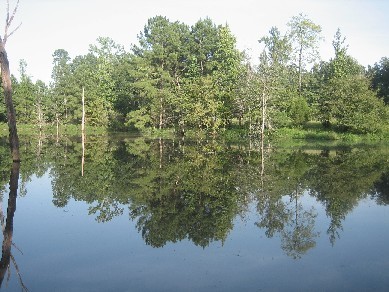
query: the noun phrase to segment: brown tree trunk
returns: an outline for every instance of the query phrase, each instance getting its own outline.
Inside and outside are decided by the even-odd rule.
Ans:
[[[7,111],[7,116],[9,131],[9,139],[11,150],[12,158],[14,162],[20,161],[19,144],[19,140],[17,132],[16,121],[16,115],[12,99],[12,87],[10,75],[9,64],[6,51],[4,45],[4,43],[0,40],[0,62],[1,68],[2,86],[4,90],[4,98]]]

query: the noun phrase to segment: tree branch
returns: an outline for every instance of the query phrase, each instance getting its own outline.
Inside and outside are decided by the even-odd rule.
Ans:
[[[22,279],[22,276],[21,276],[19,268],[13,255],[11,253],[11,256],[10,256],[13,263],[19,279],[20,284],[22,288],[22,291],[28,291],[28,290],[24,283]]]
[[[8,25],[9,21],[9,0],[7,0],[7,12],[6,23],[6,27]]]
[[[14,9],[11,17],[8,22],[8,23],[10,26],[12,22],[14,18],[14,17],[16,14],[19,4],[19,0],[18,0]],[[9,10],[9,7],[8,8]]]
[[[7,37],[8,38],[9,37],[17,30],[21,27],[22,23],[21,23],[12,31],[10,31],[12,32],[8,34]]]
[[[7,13],[5,29],[4,37],[3,42],[4,46],[6,44],[8,37],[9,37],[21,26],[21,22],[11,33],[8,33],[8,31],[12,23],[17,11],[19,5],[19,1],[21,0],[17,0],[17,2],[10,18],[9,0],[7,0]]]

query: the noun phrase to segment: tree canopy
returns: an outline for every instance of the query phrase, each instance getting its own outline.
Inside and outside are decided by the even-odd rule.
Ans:
[[[20,64],[20,79],[13,78],[17,119],[21,122],[43,126],[53,124],[62,125],[79,124],[81,120],[81,96],[84,88],[87,124],[117,130],[173,129],[182,134],[189,130],[198,130],[216,133],[228,128],[238,126],[247,130],[248,135],[256,135],[265,131],[281,127],[302,127],[310,121],[317,121],[336,130],[363,133],[385,131],[388,127],[388,60],[385,56],[377,63],[366,70],[349,54],[346,39],[338,29],[333,39],[334,55],[329,61],[320,61],[318,45],[321,40],[321,27],[302,13],[288,21],[288,31],[282,32],[276,27],[271,28],[268,34],[260,38],[259,45],[263,48],[258,65],[253,65],[243,52],[236,48],[236,39],[228,25],[217,25],[209,18],[201,19],[192,25],[170,20],[162,15],[150,18],[138,36],[138,42],[128,51],[108,37],[99,37],[95,44],[90,45],[88,53],[72,58],[65,49],[56,49],[53,55],[52,82],[48,85],[40,81],[34,83],[29,75],[27,63],[22,60]],[[4,112],[0,118],[6,120]]]

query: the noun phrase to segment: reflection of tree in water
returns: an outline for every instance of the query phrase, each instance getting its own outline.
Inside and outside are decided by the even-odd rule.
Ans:
[[[131,217],[137,220],[137,226],[143,237],[146,243],[155,247],[162,247],[168,242],[176,242],[186,238],[192,241],[197,245],[204,247],[208,246],[213,241],[225,241],[228,233],[232,228],[232,222],[236,214],[234,209],[237,202],[230,202],[218,199],[209,194],[189,193],[182,193],[145,202],[140,206],[131,206]]]
[[[315,230],[315,218],[317,217],[317,213],[313,207],[308,210],[304,210],[302,203],[298,200],[300,195],[297,191],[296,192],[287,197],[278,197],[278,199],[271,198],[258,204],[259,209],[258,210],[261,217],[260,221],[255,224],[259,227],[266,228],[265,235],[270,238],[277,234],[279,234],[281,238],[281,247],[287,254],[295,259],[301,258],[307,251],[316,246],[315,238],[319,235]]]
[[[117,143],[110,143],[107,139],[90,138],[86,147],[85,158],[84,175],[80,175],[80,169],[79,165],[82,158],[82,150],[81,143],[70,141],[63,145],[56,146],[57,155],[55,157],[55,161],[50,169],[50,174],[52,178],[53,194],[53,202],[55,206],[60,207],[66,206],[71,198],[78,200],[84,201],[90,204],[89,211],[90,215],[96,215],[97,222],[105,222],[123,213],[124,209],[122,205],[128,203],[128,194],[130,190],[126,190],[125,179],[125,164],[122,168],[119,162],[113,158],[113,154],[117,147]],[[114,174],[122,172],[122,177],[118,178]]]
[[[310,210],[301,211],[298,203],[293,206],[281,199],[288,194],[297,201],[299,191],[293,190],[297,185],[301,193],[304,189],[309,191],[309,195],[315,197],[325,208],[327,215],[331,220],[327,231],[331,244],[335,243],[347,214],[353,210],[360,200],[371,194],[379,203],[388,202],[389,182],[385,160],[388,155],[385,151],[373,151],[369,149],[359,149],[343,148],[333,150],[329,149],[322,151],[320,155],[304,153],[300,151],[289,152],[275,151],[271,153],[272,157],[267,159],[263,176],[257,170],[256,175],[261,178],[262,186],[256,185],[251,186],[258,200],[257,209],[261,217],[256,226],[265,229],[266,236],[271,237],[278,233],[282,238],[282,246],[287,250],[303,250],[314,246],[314,241],[310,240],[310,236],[317,237],[313,227],[316,214]],[[301,220],[291,214],[291,212],[300,216]],[[306,222],[304,226],[299,223]]]
[[[10,178],[10,190],[9,194],[7,211],[7,215],[4,226],[4,215],[0,213],[1,219],[3,232],[2,255],[0,262],[0,287],[1,287],[6,273],[8,272],[8,276],[7,280],[9,280],[10,270],[10,264],[12,260],[14,266],[18,276],[19,281],[23,292],[28,290],[24,284],[20,273],[19,268],[13,255],[11,251],[12,245],[14,245],[12,241],[13,235],[13,222],[14,216],[16,209],[16,203],[18,184],[20,166],[20,162],[14,162],[12,168]]]
[[[186,238],[198,245],[204,247],[209,245],[213,241],[224,241],[228,233],[232,228],[232,222],[237,214],[239,202],[233,178],[231,175],[232,167],[228,156],[216,154],[216,150],[208,145],[204,148],[186,146],[184,155],[179,158],[170,156],[169,160],[154,159],[155,163],[147,164],[150,168],[144,167],[137,177],[135,189],[138,194],[130,207],[131,217],[137,220],[137,226],[147,244],[157,247],[163,246],[168,242],[176,242]],[[143,182],[147,182],[146,189]]]
[[[388,171],[384,173],[383,173],[378,181],[375,182],[373,187],[372,194],[372,198],[374,198],[379,205],[389,205],[389,171]]]
[[[98,214],[96,218],[97,222],[107,222],[111,220],[115,217],[119,216],[123,214],[124,209],[119,202],[115,201],[110,198],[105,198],[101,201],[96,201],[95,205],[91,205],[89,208],[89,215],[96,214]]]
[[[289,217],[290,219],[280,233],[281,237],[281,246],[288,256],[290,256],[295,259],[301,258],[308,250],[316,246],[315,238],[318,236],[318,232],[315,232],[314,228],[315,226],[315,218],[317,217],[317,213],[313,206],[310,210],[305,210],[300,202],[298,202],[298,195],[297,193],[292,196],[290,201],[294,203],[288,211],[290,215]]]
[[[385,152],[360,149],[329,149],[318,155],[318,151],[304,150],[291,151],[287,149],[268,148],[265,152],[266,156],[263,160],[260,152],[250,151],[240,145],[227,146],[213,141],[189,141],[131,139],[111,140],[91,136],[86,143],[84,176],[79,175],[82,156],[81,142],[68,139],[58,143],[48,141],[37,143],[30,138],[22,143],[23,156],[26,157],[21,178],[26,181],[38,170],[40,176],[50,169],[53,191],[53,203],[60,208],[66,206],[69,200],[84,201],[90,205],[89,212],[99,222],[108,221],[124,212],[125,206],[129,206],[130,217],[137,222],[137,227],[147,243],[154,246],[161,246],[187,238],[200,246],[206,246],[213,241],[224,241],[232,228],[234,218],[244,213],[254,198],[257,202],[257,210],[260,217],[257,226],[264,229],[267,237],[280,236],[282,246],[292,257],[302,255],[304,251],[314,246],[315,236],[314,228],[315,212],[301,204],[301,194],[306,190],[324,206],[331,223],[328,229],[331,243],[337,238],[347,214],[357,205],[360,199],[370,195],[379,202],[387,202],[388,169],[385,162],[388,156]],[[6,146],[3,155],[9,155]],[[284,199],[291,197],[292,201]],[[0,157],[3,152],[0,148]]]
[[[248,151],[235,145],[230,147],[211,141],[185,141],[185,149],[182,141],[162,140],[128,139],[115,142],[91,138],[86,145],[86,160],[84,177],[80,176],[79,167],[82,150],[79,144],[71,142],[55,151],[46,151],[46,157],[52,157],[50,163],[54,195],[53,202],[58,206],[65,206],[71,198],[84,201],[91,205],[89,210],[99,222],[107,221],[123,213],[125,205],[129,206],[130,217],[137,222],[137,228],[146,242],[155,247],[163,246],[167,243],[187,239],[203,247],[214,241],[224,241],[232,228],[234,217],[244,212],[254,196],[257,202],[257,209],[260,216],[257,226],[264,229],[267,237],[280,236],[282,247],[288,255],[298,258],[315,245],[316,232],[314,227],[316,211],[301,204],[301,194],[306,190],[324,206],[331,221],[328,232],[331,242],[335,240],[346,216],[357,204],[359,200],[372,192],[374,182],[377,193],[384,194],[385,182],[384,171],[387,154],[377,151],[342,149],[323,151],[320,156],[317,151],[267,149],[265,159],[261,158],[261,153]]]
[[[272,202],[263,209],[267,213],[263,213],[260,221],[255,224],[259,227],[266,228],[265,235],[270,238],[278,234],[281,239],[281,247],[287,254],[295,259],[300,258],[310,249],[316,246],[315,238],[319,235],[314,231],[315,221],[317,214],[314,209],[304,210],[301,202],[296,205],[293,198],[290,202],[284,202],[284,200],[280,200],[276,202]]]
[[[255,224],[260,228],[265,228],[265,233],[268,238],[272,238],[276,233],[280,233],[285,227],[287,223],[290,219],[290,215],[288,212],[286,204],[280,199],[273,200],[272,198],[267,199],[269,200],[258,202],[258,211],[261,217],[261,221]]]
[[[122,214],[125,206],[129,206],[131,219],[138,221],[137,226],[146,242],[154,246],[162,246],[169,242],[175,242],[186,238],[201,246],[206,246],[214,240],[224,240],[232,227],[232,222],[238,212],[239,207],[234,175],[234,157],[229,152],[220,151],[221,147],[216,143],[188,143],[184,149],[182,145],[173,141],[134,139],[128,139],[115,143],[104,141],[92,141],[91,137],[86,145],[84,177],[80,175],[79,166],[81,156],[82,150],[74,142],[66,146],[66,155],[56,154],[56,161],[50,170],[52,178],[54,204],[59,207],[65,206],[71,198],[84,201],[90,204],[89,213],[95,215],[98,222],[104,222]]]
[[[350,148],[343,148],[332,152],[331,155],[329,151],[323,152],[317,159],[315,168],[310,172],[309,176],[311,195],[315,197],[324,205],[327,215],[331,220],[330,225],[327,231],[331,243],[334,244],[336,239],[339,238],[339,230],[343,230],[342,223],[345,219],[347,214],[355,208],[360,200],[366,197],[371,191],[374,183],[378,181],[385,166],[383,155],[386,154],[379,151],[373,151],[366,149],[359,149],[354,151]]]
[[[314,209],[304,210],[303,206],[299,199],[305,188],[307,183],[306,178],[312,166],[310,157],[304,152],[298,151],[291,153],[272,153],[274,159],[269,159],[265,171],[261,168],[261,187],[257,193],[257,209],[260,216],[260,221],[255,224],[260,228],[264,228],[266,236],[270,238],[278,234],[281,238],[281,246],[287,255],[296,259],[299,258],[316,245],[315,239],[319,234],[314,231],[315,223],[315,219],[317,215]]]

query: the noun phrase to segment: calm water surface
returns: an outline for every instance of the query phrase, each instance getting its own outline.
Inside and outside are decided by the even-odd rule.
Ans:
[[[23,287],[31,291],[320,291],[385,291],[389,285],[389,207],[389,149],[381,146],[357,147],[304,147],[293,149],[269,148],[263,153],[247,146],[208,141],[195,142],[166,140],[147,140],[140,138],[111,139],[90,137],[86,142],[83,158],[81,142],[65,138],[59,141],[27,139],[22,141],[23,161],[20,168],[15,213],[10,212],[14,207],[9,199],[9,182],[12,165],[7,161],[8,149],[6,145],[0,146],[2,190],[3,255],[1,261],[2,291],[22,291]],[[8,266],[6,239],[12,234],[12,242]]]

